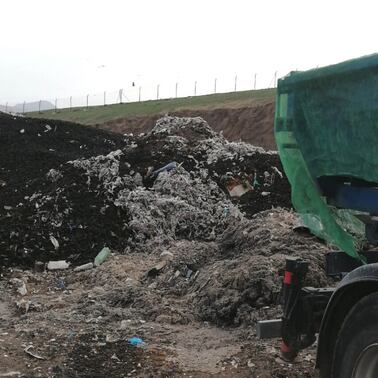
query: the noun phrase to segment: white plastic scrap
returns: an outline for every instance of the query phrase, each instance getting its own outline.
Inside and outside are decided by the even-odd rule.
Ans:
[[[60,260],[58,261],[49,261],[48,266],[47,264],[47,269],[50,270],[63,270],[68,269],[70,264],[68,263],[64,260]]]
[[[53,245],[57,251],[58,248],[59,250],[59,243],[56,238],[52,235],[50,235],[50,240]]]

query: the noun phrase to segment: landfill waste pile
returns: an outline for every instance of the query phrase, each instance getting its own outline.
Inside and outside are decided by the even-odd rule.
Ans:
[[[1,150],[0,193],[0,265],[22,264],[32,266],[36,260],[45,261],[62,258],[79,264],[92,257],[105,245],[120,252],[156,237],[166,241],[179,239],[198,240],[210,240],[219,236],[232,218],[252,215],[256,212],[278,206],[290,207],[288,182],[283,175],[277,154],[243,143],[229,142],[215,132],[201,118],[182,118],[166,117],[160,120],[149,134],[134,137],[112,134],[77,125],[55,122],[52,126],[43,121],[10,117],[5,115],[1,117],[0,135],[4,145]]]
[[[200,118],[163,117],[149,133],[137,136],[114,134],[74,124],[0,115],[0,138],[4,143],[0,153],[0,263],[2,270],[0,281],[0,340],[0,373],[23,377],[101,377],[105,374],[116,377],[211,377],[314,377],[315,350],[310,348],[299,364],[289,365],[279,359],[279,342],[257,340],[254,327],[258,319],[279,317],[278,299],[286,255],[304,257],[311,263],[306,285],[325,286],[329,283],[324,272],[324,254],[328,247],[304,231],[294,231],[299,219],[290,207],[290,189],[276,153],[241,142],[229,142]]]

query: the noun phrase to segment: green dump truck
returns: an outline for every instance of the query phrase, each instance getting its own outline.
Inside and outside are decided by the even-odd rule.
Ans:
[[[342,279],[335,288],[316,288],[302,287],[309,265],[304,261],[293,258],[287,259],[281,298],[283,309],[282,319],[258,322],[257,333],[262,338],[282,336],[281,351],[283,358],[290,361],[296,358],[299,351],[314,343],[318,333],[317,367],[322,378],[361,378],[378,377],[378,252],[373,250],[378,244],[378,53],[327,67],[301,72],[293,72],[278,81],[275,122],[275,136],[281,159],[292,188],[292,203],[307,227],[316,235],[326,240],[336,248],[325,256],[327,274]]]

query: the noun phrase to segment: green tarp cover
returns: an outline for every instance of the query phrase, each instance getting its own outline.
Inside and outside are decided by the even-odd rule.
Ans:
[[[315,178],[322,176],[345,176],[362,179],[374,183],[378,183],[378,53],[335,65],[303,72],[294,72],[279,81],[277,92],[275,127],[276,141],[284,168],[292,187],[292,203],[312,232],[334,244],[353,257],[359,257],[358,252],[366,242],[363,223],[356,217],[358,212],[346,209],[337,209],[328,205],[317,188]]]

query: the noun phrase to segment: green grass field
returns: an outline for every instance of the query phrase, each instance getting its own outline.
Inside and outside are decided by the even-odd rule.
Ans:
[[[252,106],[256,104],[269,102],[274,100],[276,91],[275,89],[263,89],[265,90],[244,91],[182,98],[163,100],[155,100],[120,104],[101,106],[92,106],[88,108],[83,107],[70,109],[60,109],[56,112],[52,111],[37,112],[27,113],[27,116],[38,118],[56,119],[61,120],[71,121],[84,124],[92,124],[101,123],[119,118],[123,118],[145,116],[168,113],[185,109],[193,109],[232,108],[248,106]]]

